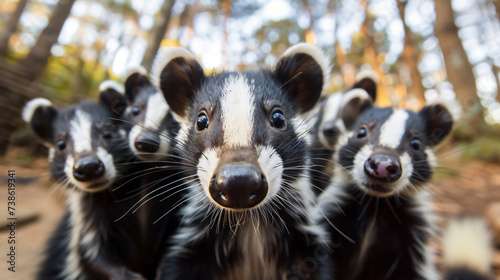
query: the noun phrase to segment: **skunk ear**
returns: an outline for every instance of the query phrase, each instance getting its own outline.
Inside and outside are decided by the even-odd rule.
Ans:
[[[300,114],[304,113],[312,109],[319,99],[323,89],[327,87],[328,80],[330,76],[328,60],[320,49],[312,45],[305,43],[301,43],[289,48],[279,60],[274,70],[273,75],[294,101],[296,107]]]
[[[454,121],[452,111],[447,107],[448,105],[444,103],[438,102],[433,102],[425,106],[420,110],[419,114],[424,120],[426,126],[427,140],[429,146],[434,146],[438,144],[451,132],[453,125]]]
[[[352,88],[353,89],[357,88],[365,90],[373,101],[377,100],[376,99],[377,89],[377,83],[376,85],[377,78],[376,74],[370,71],[364,71],[359,73],[356,77],[356,81]]]
[[[178,47],[167,49],[161,49],[155,59],[152,66],[151,77],[155,86],[161,90],[169,106],[176,116],[185,119],[187,118],[187,109],[193,101],[196,92],[201,86],[206,77],[201,66],[190,52],[185,49]]]
[[[365,111],[373,106],[373,101],[365,90],[357,88],[351,90],[344,94],[341,105],[340,117],[342,120],[346,129],[348,130],[352,130],[356,122],[361,114]]]
[[[148,78],[146,69],[140,66],[129,69],[124,76],[125,94],[126,97],[130,103],[134,103],[135,99],[140,92],[142,88],[146,87],[151,85],[151,84]]]
[[[123,86],[115,81],[108,80],[101,83],[99,87],[100,93],[99,98],[99,102],[111,111],[114,117],[120,117],[126,111],[127,105],[125,98],[123,94],[124,89]]]
[[[24,107],[22,113],[22,117],[25,122],[30,125],[31,128],[38,137],[44,141],[47,145],[52,146],[54,129],[53,128],[53,123],[58,113],[57,109],[54,107],[50,101],[44,98],[37,98],[28,102]]]

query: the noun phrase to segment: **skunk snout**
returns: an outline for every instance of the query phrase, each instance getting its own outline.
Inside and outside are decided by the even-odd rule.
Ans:
[[[87,156],[89,157],[84,157],[76,161],[73,167],[73,175],[75,179],[81,182],[85,182],[90,181],[97,179],[102,176],[105,172],[105,167],[102,161],[92,156]]]
[[[254,207],[264,200],[268,191],[268,184],[261,171],[252,164],[240,163],[232,163],[222,166],[216,174],[212,178],[209,188],[211,197],[221,206],[237,210],[238,209],[246,209]]]
[[[395,182],[400,178],[402,174],[402,170],[401,165],[398,160],[394,157],[383,155],[373,155],[364,163],[364,170],[367,175],[371,178],[388,182]]]
[[[161,141],[159,137],[153,133],[143,131],[135,140],[134,145],[137,150],[141,152],[153,153],[158,151],[161,143]]]

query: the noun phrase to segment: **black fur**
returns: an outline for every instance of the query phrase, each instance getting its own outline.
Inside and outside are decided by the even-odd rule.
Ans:
[[[283,179],[293,183],[307,159],[306,142],[298,136],[290,120],[300,113],[307,112],[316,103],[322,88],[323,75],[318,64],[307,55],[301,54],[294,57],[288,57],[277,66],[275,71],[224,72],[206,77],[197,62],[186,58],[174,58],[164,67],[160,77],[160,85],[167,101],[174,112],[182,118],[182,122],[190,125],[180,132],[187,134],[187,141],[176,146],[186,168],[186,176],[195,176],[199,170],[197,166],[208,148],[221,148],[221,158],[244,162],[255,162],[253,158],[243,158],[239,155],[258,154],[254,145],[273,147],[282,160],[284,169]],[[197,177],[189,185],[190,193],[185,200],[191,200],[183,209],[183,221],[177,234],[171,239],[172,247],[163,260],[161,267],[161,279],[227,279],[249,277],[249,273],[259,279],[265,277],[264,270],[272,272],[271,279],[280,279],[284,276],[297,279],[315,279],[328,268],[320,265],[321,258],[314,259],[314,252],[324,249],[304,227],[308,222],[300,197],[300,191],[290,187],[287,191],[281,190],[270,213],[249,210],[235,211],[217,208],[204,193]],[[253,85],[254,104],[247,104],[254,107],[251,147],[229,148],[224,147],[224,131],[221,119],[221,102],[222,90],[227,79],[237,75],[242,76]],[[273,129],[268,120],[277,107],[286,118],[287,126],[283,129]],[[209,128],[199,133],[196,129],[196,121],[201,112],[209,118]],[[261,262],[264,267],[249,265],[255,269],[243,274],[244,261],[249,262]],[[263,246],[263,259],[258,259],[255,250]],[[316,263],[316,267],[310,268],[307,263],[313,258]],[[250,240],[247,249],[239,242]],[[255,217],[260,217],[260,224],[255,226]],[[240,218],[241,224],[234,224]],[[266,270],[271,264],[272,270]],[[256,226],[259,233],[254,232]]]
[[[417,198],[423,191],[423,185],[429,181],[433,171],[425,152],[425,147],[433,147],[437,142],[431,142],[429,131],[437,128],[449,132],[452,123],[449,113],[444,106],[439,106],[440,110],[436,111],[428,109],[439,107],[427,106],[418,113],[407,111],[409,115],[406,121],[405,131],[398,147],[392,149],[379,144],[380,129],[394,111],[392,108],[364,108],[361,115],[354,126],[353,135],[337,150],[337,157],[342,168],[338,168],[343,178],[334,179],[328,190],[320,199],[320,205],[327,218],[338,230],[331,227],[327,219],[321,222],[329,230],[331,239],[330,245],[333,250],[332,259],[335,263],[337,279],[426,279],[419,269],[426,263],[425,246],[429,238],[432,226],[425,216],[421,203]],[[380,153],[398,156],[407,153],[411,159],[413,170],[409,178],[409,185],[399,192],[386,196],[369,194],[363,184],[376,184],[365,178],[362,183],[353,174],[353,170],[359,167],[354,160],[359,151],[368,144],[372,147],[373,155]],[[420,148],[416,149],[410,145],[413,139],[418,139],[422,142]],[[391,183],[380,183],[383,189],[392,187]],[[363,130],[367,131],[366,136],[361,136]],[[442,118],[446,114],[449,118]],[[440,139],[444,139],[445,133]]]

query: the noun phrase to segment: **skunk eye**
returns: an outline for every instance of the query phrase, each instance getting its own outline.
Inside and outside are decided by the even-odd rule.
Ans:
[[[57,145],[60,150],[64,150],[66,147],[66,142],[64,140],[60,139],[59,141],[58,139]]]
[[[112,136],[110,131],[106,130],[103,130],[101,133],[103,138],[106,139],[111,139]]]
[[[201,131],[207,129],[209,124],[209,120],[207,116],[203,113],[198,116],[198,117],[196,125],[197,129],[197,131]]]
[[[141,113],[141,109],[137,106],[134,106],[132,109],[132,114],[133,116],[137,116]]]
[[[419,139],[415,138],[412,141],[411,139],[410,146],[415,150],[419,150],[421,146],[421,141]]]
[[[278,129],[282,129],[285,127],[285,123],[286,124],[284,115],[279,111],[273,113],[270,119],[270,125]]]
[[[367,129],[365,127],[361,127],[358,132],[357,136],[358,140],[359,138],[363,138],[367,136]]]

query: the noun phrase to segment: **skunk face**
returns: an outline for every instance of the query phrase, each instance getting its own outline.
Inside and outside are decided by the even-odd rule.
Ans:
[[[434,104],[425,107],[417,113],[402,109],[382,108],[369,108],[360,116],[350,137],[341,140],[338,156],[338,160],[343,168],[339,168],[339,172],[353,180],[357,186],[370,195],[381,197],[417,190],[421,185],[429,180],[437,163],[432,148],[444,139],[451,129],[453,122],[450,111],[442,104]]]
[[[23,119],[30,124],[34,132],[50,147],[49,154],[49,161],[53,176],[60,182],[66,183],[87,192],[96,192],[107,188],[114,180],[118,174],[116,162],[120,160],[116,157],[125,158],[127,154],[123,142],[125,132],[111,121],[118,111],[112,111],[110,105],[123,107],[124,103],[119,93],[112,89],[106,89],[107,92],[101,94],[101,103],[82,102],[78,105],[58,110],[47,99],[37,98],[27,103],[23,111]]]
[[[309,190],[309,185],[303,184],[299,189],[299,182],[306,180],[306,173],[303,167],[306,160],[305,142],[293,127],[300,122],[300,115],[310,111],[318,100],[327,76],[327,70],[321,51],[311,46],[302,44],[288,50],[273,71],[239,72],[224,72],[211,76],[205,76],[201,67],[186,50],[172,49],[165,52],[158,58],[153,67],[153,77],[157,77],[157,82],[181,126],[181,130],[177,139],[180,147],[179,152],[185,163],[193,167],[191,173],[194,185],[189,188],[193,193],[190,197],[199,199],[196,203],[211,205],[207,209],[224,209],[235,212],[261,208],[273,205],[286,203],[284,197],[294,196],[296,200]]]
[[[133,125],[128,137],[128,141],[130,148],[140,160],[158,160],[164,158],[170,150],[173,137],[178,131],[178,125],[175,121],[161,92],[151,85],[146,75],[146,71],[142,68],[132,69],[125,81],[125,94],[131,105],[126,111],[124,118]]]

